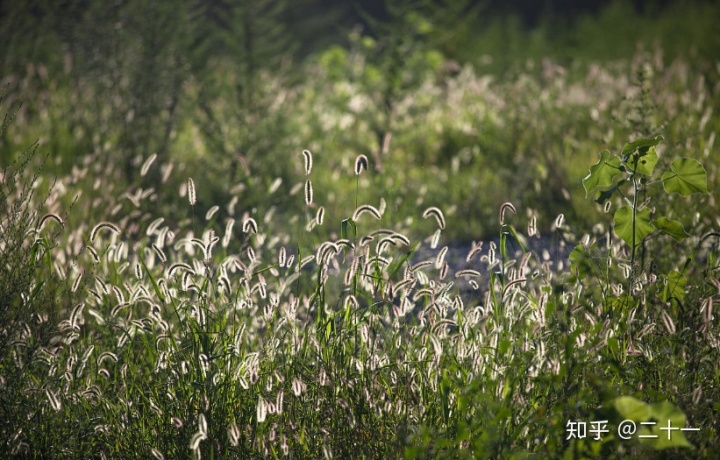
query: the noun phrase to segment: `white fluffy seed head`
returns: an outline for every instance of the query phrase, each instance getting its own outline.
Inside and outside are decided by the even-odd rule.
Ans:
[[[235,219],[231,218],[226,223],[225,231],[221,244],[223,248],[227,248],[232,237],[232,233],[233,227],[235,223]]]
[[[42,229],[45,223],[49,220],[53,220],[57,222],[60,226],[64,228],[64,224],[61,218],[57,215],[53,213],[48,213],[41,219],[40,220],[38,224],[38,231]]]
[[[667,312],[666,310],[662,310],[661,314],[661,318],[668,333],[673,335],[676,331],[676,330],[674,322],[671,317]]]
[[[306,386],[304,382],[300,379],[296,377],[294,377],[292,383],[292,388],[293,394],[297,397],[298,397],[305,392],[306,388]]]
[[[79,325],[79,321],[82,317],[82,313],[85,306],[85,304],[83,303],[79,303],[72,311],[69,319],[71,327],[75,329]]]
[[[278,414],[282,414],[283,410],[284,397],[284,393],[281,389],[277,394],[276,396],[276,400],[275,405],[277,415]]]
[[[474,277],[478,278],[481,277],[481,273],[479,271],[471,269],[464,269],[457,272],[456,271],[455,277],[458,278],[465,276],[468,277]]]
[[[154,153],[151,156],[146,159],[141,168],[141,177],[144,177],[147,173],[150,167],[156,159],[158,154]]]
[[[510,211],[514,214],[518,213],[517,212],[515,207],[512,203],[508,202],[506,202],[501,205],[499,215],[499,220],[501,225],[503,225],[504,224],[505,216],[506,211]]]
[[[423,213],[423,218],[434,217],[436,220],[440,229],[445,229],[445,220],[444,216],[442,212],[439,208],[435,207],[428,207]]]
[[[199,453],[199,446],[201,442],[207,439],[207,435],[203,433],[199,432],[196,432],[191,439],[190,445],[190,449],[194,451],[196,451],[196,455],[200,454]]]
[[[367,171],[369,168],[369,163],[368,159],[365,155],[361,154],[362,155],[358,155],[355,161],[354,167],[354,171],[356,175],[360,175],[363,171]]]
[[[399,242],[406,246],[410,246],[410,240],[405,235],[396,232],[391,235],[388,237],[393,239],[396,243]]]
[[[483,242],[481,241],[477,244],[473,242],[472,247],[468,254],[466,258],[466,262],[470,262],[471,259],[478,253],[482,250]]]
[[[215,205],[208,210],[205,217],[207,219],[205,220],[210,220],[213,216],[219,209],[219,206]]]
[[[312,159],[312,154],[309,150],[305,149],[302,152],[304,159],[304,163],[306,175],[309,175],[311,172],[313,164]]]
[[[94,263],[99,263],[100,260],[96,250],[93,247],[89,246],[85,246],[85,250],[86,248],[90,253],[93,259]]]
[[[712,321],[713,313],[713,300],[712,296],[707,298],[703,304],[702,310],[703,318],[703,322],[707,324]]]
[[[437,229],[433,236],[431,240],[431,249],[436,249],[439,242],[439,240],[441,236],[441,229]]]
[[[378,209],[381,214],[384,214],[387,206],[386,200],[385,199],[381,197],[380,199],[380,203]]]
[[[253,219],[253,218],[249,217],[243,222],[243,232],[246,233],[253,233],[257,234],[258,230],[257,222]]]
[[[153,235],[159,227],[164,221],[164,217],[160,217],[151,222],[146,231],[146,235],[149,236]]]
[[[193,207],[196,203],[196,193],[195,186],[194,182],[192,178],[188,178],[187,186],[188,190],[188,194],[189,204]]]
[[[71,288],[71,292],[76,292],[79,286],[82,279],[83,273],[81,272],[79,272],[76,277],[74,282]]]
[[[120,229],[115,225],[111,223],[107,222],[102,223],[98,224],[92,229],[90,237],[90,241],[93,242],[99,231],[103,229],[110,229],[113,233],[118,234],[120,233]]]
[[[278,177],[277,177],[270,186],[268,190],[268,194],[272,194],[276,192],[279,188],[282,183],[282,178]]]
[[[168,268],[168,275],[170,276],[174,276],[175,272],[178,270],[183,270],[187,272],[195,273],[191,266],[185,263],[179,262],[172,265]]]
[[[699,405],[702,394],[702,386],[700,385],[693,390],[692,395],[692,400],[694,405]]]
[[[278,258],[278,262],[280,267],[284,267],[286,263],[286,250],[284,246],[280,248]]]
[[[153,243],[151,246],[153,250],[157,256],[163,264],[167,262],[167,258],[163,250],[157,245]]]
[[[207,434],[207,423],[204,414],[200,413],[198,416],[198,431],[204,434]]]
[[[537,218],[534,214],[530,219],[528,225],[527,232],[529,237],[534,237],[537,233]]]
[[[313,202],[313,189],[312,184],[310,180],[306,180],[304,189],[305,193],[304,195],[305,197],[305,202],[308,206],[312,204]]]
[[[238,428],[236,423],[233,421],[228,428],[228,434],[232,446],[238,446],[241,435],[239,428]]]
[[[257,406],[256,410],[257,420],[258,423],[262,423],[265,421],[267,414],[267,404],[265,400],[264,400],[261,395],[258,400]]]
[[[437,255],[435,262],[435,267],[439,269],[443,266],[444,260],[446,255],[448,251],[448,246],[444,246],[439,252]]]
[[[357,222],[360,216],[366,213],[370,214],[377,219],[381,219],[382,215],[378,209],[370,205],[361,205],[354,211],[352,219]]]
[[[55,411],[60,411],[62,407],[62,405],[57,395],[52,390],[48,389],[46,389],[46,394],[49,401],[52,407]]]
[[[124,304],[125,302],[124,295],[120,289],[116,286],[112,286],[112,290],[115,295],[117,299],[119,304]]]

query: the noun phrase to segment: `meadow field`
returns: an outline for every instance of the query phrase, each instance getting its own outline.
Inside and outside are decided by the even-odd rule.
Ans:
[[[436,41],[440,25],[411,9],[398,8],[388,28],[349,31],[343,43],[325,46],[297,60],[259,40],[252,55],[240,32],[226,39],[233,54],[200,56],[189,21],[178,31],[159,20],[188,12],[165,4],[149,24],[134,10],[120,9],[82,20],[136,20],[141,33],[105,35],[85,25],[67,48],[43,54],[51,39],[25,47],[7,40],[0,108],[4,116],[0,135],[0,458],[76,459],[277,458],[714,459],[720,457],[720,325],[713,304],[720,301],[720,214],[717,203],[720,78],[719,7],[703,3],[651,17],[637,16],[618,1],[595,20],[564,29],[564,42],[542,27],[527,32],[509,18],[461,41]],[[621,16],[647,35],[635,36],[625,25],[610,39],[604,26]],[[161,31],[153,49],[145,43]]]

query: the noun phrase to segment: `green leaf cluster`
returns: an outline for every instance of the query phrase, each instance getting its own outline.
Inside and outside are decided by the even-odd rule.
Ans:
[[[695,159],[682,157],[673,161],[667,171],[656,172],[659,157],[656,147],[664,138],[659,135],[651,138],[643,138],[625,144],[618,155],[614,155],[608,150],[601,151],[599,161],[594,164],[582,182],[587,196],[594,194],[597,204],[604,204],[616,194],[621,195],[625,204],[614,213],[615,233],[634,250],[650,235],[657,232],[668,235],[677,241],[681,241],[689,235],[681,223],[666,216],[655,217],[650,208],[641,206],[638,202],[638,196],[644,192],[648,186],[660,182],[668,195],[676,193],[686,198],[695,193],[708,194],[707,181],[707,174],[703,166]],[[652,180],[659,175],[659,180]]]
[[[640,443],[657,450],[675,447],[694,447],[685,437],[682,429],[686,428],[686,416],[678,407],[667,401],[649,404],[629,396],[621,396],[612,401],[611,406],[623,421],[631,421],[637,424],[636,435]]]

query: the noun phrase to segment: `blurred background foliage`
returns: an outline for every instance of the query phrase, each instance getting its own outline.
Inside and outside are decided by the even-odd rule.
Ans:
[[[318,204],[327,207],[328,232],[334,232],[357,204],[387,202],[388,225],[402,224],[412,233],[422,206],[441,205],[449,219],[447,237],[460,242],[483,237],[493,228],[498,204],[509,200],[539,218],[541,228],[548,228],[561,211],[573,222],[588,223],[595,217],[580,189],[580,179],[602,148],[619,149],[628,138],[663,132],[675,154],[709,158],[711,189],[717,185],[715,137],[719,120],[713,103],[720,97],[720,8],[712,2],[589,2],[581,9],[573,2],[515,2],[432,0],[375,1],[358,3],[309,0],[201,1],[4,1],[0,11],[1,74],[5,97],[2,109],[16,118],[0,138],[0,163],[5,167],[37,140],[51,159],[45,171],[78,185],[102,203],[99,180],[131,195],[149,189],[153,206],[169,218],[177,211],[182,184],[192,175],[198,185],[199,208],[222,205],[218,220],[244,212],[261,215],[272,209],[279,225],[304,227],[306,223],[282,220],[289,206],[305,206],[297,185],[305,180],[300,153],[305,147],[315,153],[316,169],[312,177]],[[351,165],[359,153],[370,157],[372,173],[356,182]],[[144,161],[156,153],[156,166],[146,175],[138,174]],[[91,164],[103,165],[101,177],[78,173]],[[716,209],[712,196],[704,208],[710,216]],[[91,211],[99,218],[104,207],[95,205]]]

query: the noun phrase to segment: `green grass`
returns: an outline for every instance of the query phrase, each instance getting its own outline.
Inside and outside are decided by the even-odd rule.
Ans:
[[[643,263],[605,228],[583,231],[558,222],[557,238],[577,242],[581,233],[590,235],[570,268],[559,269],[559,261],[543,261],[541,254],[512,254],[510,243],[529,223],[521,208],[503,203],[498,245],[488,244],[475,258],[478,273],[443,278],[446,262],[432,255],[425,264],[414,256],[419,245],[426,247],[441,221],[415,213],[427,232],[420,238],[374,232],[376,219],[367,213],[342,225],[329,213],[320,227],[334,224],[342,234],[326,240],[315,229],[292,233],[256,213],[257,233],[240,217],[228,235],[194,206],[185,205],[188,218],[170,226],[154,220],[163,215],[139,210],[152,208],[153,193],[137,198],[132,211],[124,211],[128,199],[111,190],[103,198],[121,207],[112,217],[118,230],[94,218],[76,222],[69,216],[98,207],[80,197],[57,236],[49,219],[22,244],[43,240],[47,250],[29,252],[23,261],[13,258],[18,249],[3,245],[3,264],[9,274],[22,267],[29,285],[14,293],[5,311],[20,314],[4,323],[1,371],[4,386],[13,390],[2,400],[4,451],[10,455],[49,458],[105,457],[146,458],[356,457],[406,457],[525,458],[529,456],[577,458],[714,457],[717,431],[717,326],[712,309],[717,271],[717,243],[710,220],[697,219],[688,239],[678,244],[661,235],[643,240]],[[567,422],[607,420],[611,431],[622,418],[650,421],[661,416],[700,431],[673,435],[672,442],[623,440],[610,433],[600,441],[567,439]],[[40,220],[37,204],[53,208],[74,190],[59,183],[44,202],[4,188],[4,199],[32,224]],[[69,302],[50,333],[34,334],[34,315],[45,308],[36,291]],[[316,216],[298,194],[293,210],[302,226]],[[356,180],[356,199],[369,192],[366,171]],[[60,283],[59,295],[36,283],[49,277]],[[22,171],[9,170],[4,185],[20,182]],[[473,278],[480,291],[460,289],[463,278]],[[670,273],[682,269],[683,286],[671,285]],[[315,185],[315,204],[331,192]],[[308,176],[313,181],[322,167],[321,155]],[[383,215],[378,224],[391,228],[396,224]],[[21,229],[20,224],[5,219],[4,228]],[[657,206],[673,208],[672,201],[659,199]],[[343,216],[349,220],[355,207],[350,205]],[[197,193],[202,194],[203,182],[196,178]],[[702,259],[691,251],[702,247]],[[591,243],[610,237],[611,243]]]
[[[150,153],[130,143],[110,105],[90,106],[91,90],[64,84],[61,78],[38,82],[40,66],[29,66],[26,75],[12,75],[10,97],[2,107],[12,115],[2,126],[2,180],[0,181],[0,455],[27,458],[717,458],[719,379],[717,188],[718,72],[708,60],[664,57],[660,49],[636,52],[630,59],[563,65],[550,59],[527,59],[500,77],[467,65],[454,75],[442,75],[436,65],[437,54],[413,53],[411,84],[398,86],[389,106],[382,67],[371,61],[371,51],[356,47],[332,49],[302,66],[307,79],[298,84],[264,74],[258,112],[233,104],[238,78],[227,62],[208,62],[219,93],[205,94],[199,82],[189,81],[168,137],[168,149],[149,164]],[[601,440],[569,439],[568,423],[606,420],[609,431]],[[616,427],[625,419],[659,423],[647,432],[660,438],[620,440]],[[444,247],[486,241],[468,265],[475,270],[455,273],[469,263],[444,255]],[[542,237],[549,255],[559,253],[560,244],[573,250],[569,261],[545,257],[543,251],[522,253],[525,241]],[[654,431],[667,422],[699,430],[672,433]],[[637,161],[658,155],[655,170],[637,169]],[[355,174],[358,155],[367,155],[369,170]],[[702,165],[688,169],[672,162],[686,156]],[[305,181],[312,181],[313,203],[306,204]],[[308,173],[302,152],[308,148],[314,160]],[[358,214],[358,206],[373,205],[380,212]],[[188,179],[193,179],[196,199],[189,200]],[[685,186],[661,172],[676,171]],[[646,139],[623,153],[626,142]],[[595,203],[595,192],[613,192]]]

